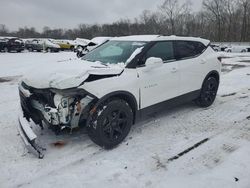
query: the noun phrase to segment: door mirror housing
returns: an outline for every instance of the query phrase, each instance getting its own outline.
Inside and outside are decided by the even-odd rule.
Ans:
[[[145,63],[146,68],[149,69],[160,67],[162,64],[163,66],[163,60],[161,58],[151,57],[147,59]]]

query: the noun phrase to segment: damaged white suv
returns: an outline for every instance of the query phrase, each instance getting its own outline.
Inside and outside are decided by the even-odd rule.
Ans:
[[[200,107],[209,107],[215,100],[219,84],[221,67],[220,62],[214,51],[210,46],[210,41],[200,38],[169,36],[148,35],[146,36],[133,36],[113,38],[109,42],[105,43],[87,54],[80,60],[51,64],[51,67],[43,70],[38,70],[26,75],[20,83],[19,88],[23,114],[19,118],[19,126],[21,134],[26,144],[42,158],[43,154],[36,142],[37,137],[32,130],[29,123],[31,120],[42,127],[46,125],[56,128],[60,130],[67,128],[72,129],[83,126],[87,128],[88,135],[94,142],[102,147],[109,149],[114,147],[123,141],[128,134],[132,125],[139,119],[145,115],[149,114],[179,103],[194,100]]]

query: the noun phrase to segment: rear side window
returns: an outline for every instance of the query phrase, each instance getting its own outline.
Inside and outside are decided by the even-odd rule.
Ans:
[[[175,42],[176,58],[178,59],[182,59],[194,57],[199,55],[203,53],[203,52],[206,48],[207,47],[203,44],[199,42],[189,41],[177,41]]]
[[[147,52],[145,58],[145,60],[151,57],[155,57],[160,58],[164,61],[172,60],[174,59],[174,55],[173,44],[172,42],[167,41],[165,42],[158,42],[153,45]]]

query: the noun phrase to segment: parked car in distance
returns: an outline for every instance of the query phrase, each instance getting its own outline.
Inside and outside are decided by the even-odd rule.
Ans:
[[[87,44],[91,41],[89,39],[77,38],[74,40],[75,44],[75,49],[74,50],[76,53],[77,49],[82,48],[83,48],[87,45],[89,45]]]
[[[6,51],[4,50],[9,51],[5,49],[6,43],[7,43],[7,39],[3,38],[0,38],[0,53],[2,51]]]
[[[32,40],[27,40],[25,44],[26,49],[27,49],[32,52],[32,51],[36,51],[41,52],[41,51],[52,52],[59,52],[60,50],[60,46],[57,44],[53,43],[51,39],[34,39]]]
[[[22,114],[19,118],[20,134],[25,141],[37,154],[42,159],[43,154],[36,142],[37,137],[32,130],[28,121],[33,120],[34,123],[43,127],[44,123],[53,129],[62,130],[66,128],[70,130],[81,127],[86,127],[88,135],[92,141],[98,145],[107,149],[111,149],[121,143],[129,133],[132,125],[140,119],[152,113],[159,112],[167,108],[171,108],[175,105],[189,101],[195,101],[198,106],[206,108],[212,105],[215,100],[220,81],[221,63],[217,53],[211,48],[209,40],[199,38],[170,36],[150,35],[144,36],[130,36],[113,38],[109,41],[87,53],[82,59],[77,59],[73,61],[53,64],[50,69],[40,69],[39,67],[23,77],[19,85]]]
[[[211,46],[213,50],[217,52],[221,51],[221,49],[219,45],[210,44],[212,45],[209,46]]]
[[[237,53],[245,53],[249,51],[250,46],[233,46],[226,48],[225,51],[226,52],[232,53],[230,52]]]
[[[9,37],[11,38],[0,38],[0,51],[9,52],[15,51],[16,52],[20,52],[24,50],[24,44],[22,40],[18,38],[14,37]]]
[[[90,51],[101,45],[106,42],[110,40],[113,37],[96,37],[94,38],[88,42],[85,46],[79,46],[77,49],[77,50],[76,54],[78,58],[80,58],[87,54]]]
[[[70,50],[73,51],[75,47],[75,45],[74,41],[66,40],[53,40],[54,43],[59,45],[60,46],[60,50],[64,50],[62,51],[66,50]]]
[[[31,52],[35,51],[39,52],[43,51],[44,45],[43,46],[43,41],[38,39],[33,39],[31,40],[26,40],[25,44],[25,48],[29,51]]]
[[[227,47],[226,45],[222,44],[221,45],[215,44],[211,44],[211,47],[215,50],[213,51],[220,52],[224,52]]]

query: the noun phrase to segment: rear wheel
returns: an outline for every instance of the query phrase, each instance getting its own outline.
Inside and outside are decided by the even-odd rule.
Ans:
[[[119,99],[114,99],[100,106],[96,111],[90,118],[88,121],[87,130],[88,130],[88,134],[92,141],[96,143],[98,145],[105,148],[106,149],[110,149],[116,146],[122,142],[126,137],[128,134],[133,123],[133,113],[130,106],[129,105],[126,101]]]
[[[47,51],[49,53],[53,52],[52,51],[52,49],[51,48],[47,48],[46,52]]]
[[[5,53],[9,52],[9,49],[6,47],[4,47],[4,51]]]
[[[204,82],[202,87],[200,95],[198,99],[196,99],[196,104],[201,107],[208,107],[212,105],[216,97],[218,89],[219,83],[217,79],[213,77],[208,77]]]

